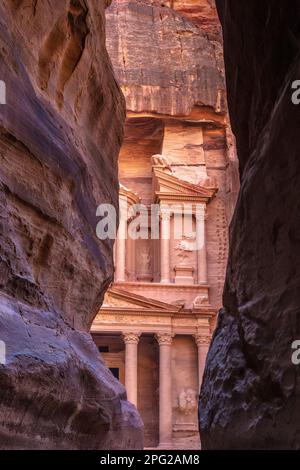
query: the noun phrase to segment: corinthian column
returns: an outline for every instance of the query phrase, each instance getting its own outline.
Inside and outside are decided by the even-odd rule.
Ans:
[[[172,335],[169,333],[157,333],[156,338],[158,342],[160,352],[159,356],[160,360],[159,369],[159,446],[163,448],[170,448],[172,445],[172,384],[171,361],[171,355]]]
[[[196,217],[196,229],[197,251],[197,258],[198,280],[198,284],[207,284],[207,267],[206,246],[205,223],[205,218],[206,204],[197,204]]]
[[[130,402],[137,406],[137,357],[138,345],[140,333],[125,332],[123,334],[123,338],[125,345],[125,386],[127,393],[127,397]]]
[[[161,259],[161,283],[170,283],[170,212],[162,208],[161,213],[161,251],[160,255]]]
[[[199,391],[200,393],[205,366],[206,358],[208,351],[211,339],[210,335],[198,333],[194,335],[198,350],[198,377]]]

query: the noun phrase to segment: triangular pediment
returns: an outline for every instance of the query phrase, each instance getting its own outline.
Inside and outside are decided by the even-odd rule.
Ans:
[[[170,304],[152,299],[146,298],[142,296],[117,288],[111,287],[105,295],[103,304],[101,309],[113,308],[136,309],[144,309],[166,311],[178,311],[182,308],[179,306]]]
[[[155,182],[155,194],[160,195],[168,194],[182,196],[190,196],[199,197],[199,199],[204,199],[208,202],[215,194],[217,190],[216,188],[207,188],[203,186],[197,184],[190,183],[175,176],[171,174],[160,168],[154,168]]]

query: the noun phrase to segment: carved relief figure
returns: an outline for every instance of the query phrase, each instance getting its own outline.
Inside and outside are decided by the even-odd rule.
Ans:
[[[141,272],[147,274],[150,272],[151,266],[151,256],[150,249],[151,248],[147,247],[141,252],[140,256],[141,262]]]
[[[190,388],[186,389],[183,389],[180,393],[178,399],[178,407],[181,412],[187,415],[192,413],[193,412],[197,409],[197,392],[194,390]]]
[[[184,236],[184,238],[180,241],[178,243],[175,247],[175,252],[176,250],[177,257],[180,261],[181,264],[186,264],[186,261],[190,260],[191,256],[191,254],[194,250],[195,237],[193,236]]]

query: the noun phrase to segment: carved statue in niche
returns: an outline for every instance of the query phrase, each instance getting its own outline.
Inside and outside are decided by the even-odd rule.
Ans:
[[[137,279],[140,281],[146,282],[150,282],[153,280],[152,265],[151,252],[151,248],[150,246],[143,243],[144,244],[140,244],[138,250],[136,254],[137,270]]]
[[[150,247],[145,247],[141,253],[140,256],[141,261],[140,268],[141,273],[146,274],[147,274],[150,272],[151,266],[151,256]]]
[[[191,253],[194,252],[195,238],[195,236],[190,235],[192,236],[184,236],[184,238],[176,245],[175,250],[177,253],[177,257],[180,261],[181,264],[186,264],[186,261],[191,261]]]
[[[189,257],[187,253],[180,248],[179,249],[179,245],[174,249],[179,252],[177,254],[178,261],[179,259],[180,264],[185,265],[187,260],[189,259]]]
[[[194,390],[190,388],[186,389],[183,389],[180,393],[178,399],[178,407],[181,412],[187,415],[192,413],[197,410],[197,392]]]

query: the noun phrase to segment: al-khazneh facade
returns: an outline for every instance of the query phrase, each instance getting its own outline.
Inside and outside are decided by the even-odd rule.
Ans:
[[[197,104],[188,110],[181,109],[186,90],[177,88],[178,97],[174,98],[173,85],[167,82],[175,102],[158,102],[166,89],[143,84],[147,73],[151,74],[151,60],[140,65],[128,44],[132,38],[123,36],[124,30],[118,29],[118,46],[126,59],[124,65],[112,37],[116,36],[115,26],[116,9],[120,8],[118,28],[123,14],[127,22],[143,21],[144,35],[150,30],[146,22],[149,10],[142,9],[141,4],[145,3],[157,13],[156,8],[146,2],[116,2],[108,12],[108,48],[127,102],[128,109],[124,142],[119,156],[120,201],[126,200],[129,205],[141,203],[150,208],[151,204],[159,204],[160,239],[136,239],[118,237],[115,246],[115,281],[107,293],[102,307],[92,325],[93,337],[107,365],[126,387],[129,400],[137,406],[145,425],[145,447],[163,447],[190,448],[199,446],[197,412],[199,392],[208,348],[215,325],[217,312],[222,304],[221,299],[225,274],[228,248],[228,227],[232,215],[238,184],[235,150],[224,104],[224,92],[219,85],[212,85],[212,91],[203,93],[210,98],[215,91],[215,106]],[[194,251],[189,249],[190,238],[186,235],[180,240],[174,238],[174,215],[165,211],[166,204],[176,205],[189,204],[198,210],[198,218],[194,217],[193,230],[195,238],[201,237],[205,242],[201,250]],[[205,35],[200,37],[196,26],[187,26],[187,19],[181,24],[188,30],[187,41],[192,37],[194,49],[197,40],[201,47],[212,47]],[[170,28],[169,18],[178,26],[178,12],[173,19],[171,10],[165,8],[162,12],[161,29]],[[144,71],[137,79],[141,83],[130,85],[130,69],[135,67]],[[122,218],[120,222],[119,233],[126,233],[131,220]],[[212,65],[200,63],[199,71],[205,67],[211,71]],[[178,49],[170,45],[172,60]],[[146,79],[155,82],[158,76],[154,73]],[[212,60],[205,49],[203,53],[206,61]],[[200,88],[204,86],[200,77],[197,82]],[[196,53],[187,46],[187,54]],[[193,57],[185,57],[192,65]],[[156,35],[162,38],[160,29]],[[219,73],[215,65],[215,77]],[[192,80],[192,71],[187,80]]]

